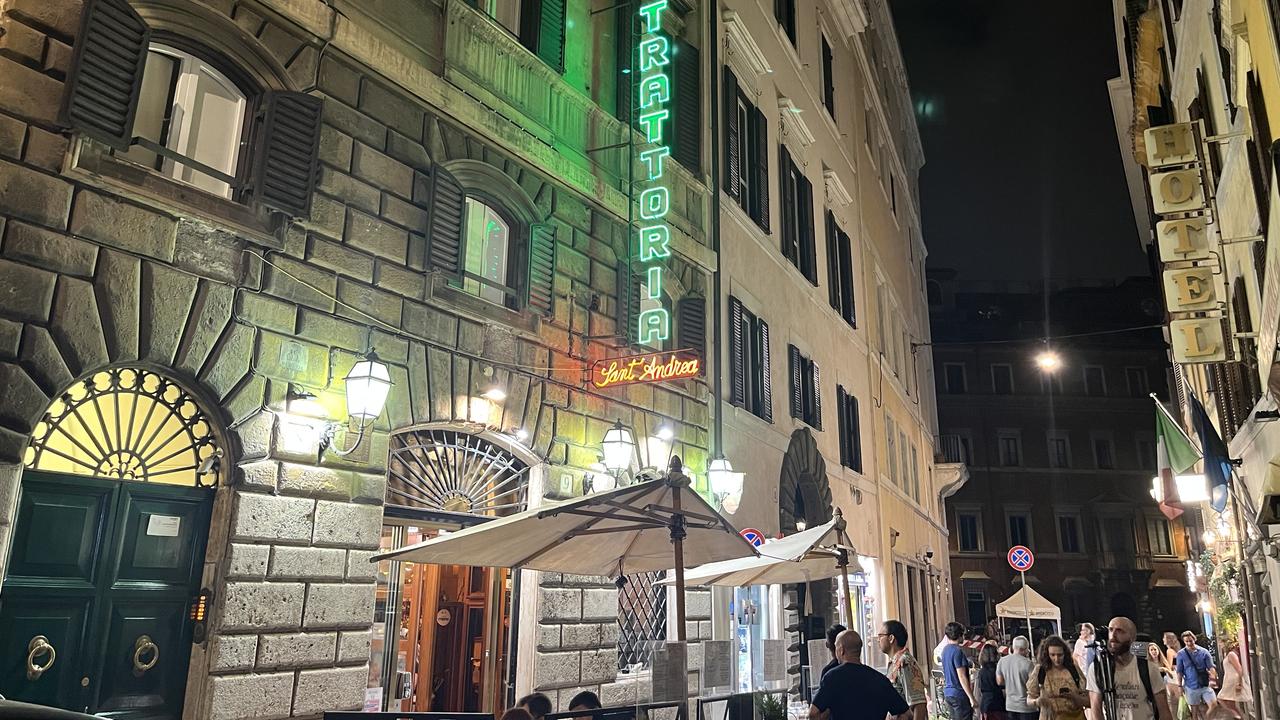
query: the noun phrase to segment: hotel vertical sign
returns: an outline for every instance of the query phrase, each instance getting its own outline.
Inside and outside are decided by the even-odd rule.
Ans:
[[[636,318],[636,342],[648,345],[666,341],[671,335],[671,319],[669,311],[661,304],[666,259],[670,256],[670,229],[665,220],[670,208],[670,192],[663,179],[671,153],[669,140],[663,135],[670,115],[672,85],[669,71],[672,54],[671,43],[662,26],[663,11],[668,7],[668,0],[647,0],[640,5],[641,40],[638,47],[639,122],[648,147],[639,154],[646,176],[641,184],[643,188],[639,198],[640,225],[638,229],[637,258],[645,278],[644,308]]]
[[[1170,315],[1169,334],[1175,363],[1187,364],[1222,362],[1234,357],[1234,339],[1229,330],[1227,293],[1219,260],[1221,247],[1208,187],[1203,176],[1205,165],[1200,149],[1203,142],[1201,124],[1188,122],[1154,127],[1145,131],[1145,140],[1152,208],[1160,218],[1156,226],[1156,240],[1163,267],[1162,278],[1166,304]]]

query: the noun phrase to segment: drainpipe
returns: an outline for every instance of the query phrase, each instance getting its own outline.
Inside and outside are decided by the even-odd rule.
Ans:
[[[720,201],[720,172],[719,135],[723,109],[721,103],[718,25],[719,2],[709,3],[710,13],[708,28],[710,71],[709,87],[711,99],[711,154],[710,196],[711,200],[709,231],[709,241],[716,258],[716,266],[712,282],[713,342],[708,344],[714,347],[714,358],[712,364],[712,396],[714,404],[713,454],[724,454],[723,391],[723,349],[720,343],[723,336],[722,287],[722,262],[720,235],[721,218]]]

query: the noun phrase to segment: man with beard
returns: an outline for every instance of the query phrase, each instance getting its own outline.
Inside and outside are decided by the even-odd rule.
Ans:
[[[922,671],[917,661],[906,648],[908,632],[904,624],[897,620],[889,620],[884,623],[877,637],[879,650],[889,658],[887,677],[909,707],[908,720],[927,720],[927,691]]]
[[[1114,688],[1116,717],[1103,714],[1106,701],[1102,692],[1104,664],[1102,657],[1097,658],[1086,671],[1088,689],[1090,696],[1092,717],[1096,720],[1172,720],[1163,679],[1158,667],[1148,662],[1145,657],[1135,657],[1131,650],[1137,633],[1135,624],[1127,617],[1115,617],[1108,623],[1108,650],[1112,674],[1110,683]]]

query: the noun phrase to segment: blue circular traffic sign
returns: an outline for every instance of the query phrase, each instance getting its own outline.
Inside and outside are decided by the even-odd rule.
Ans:
[[[1032,568],[1034,564],[1034,555],[1030,549],[1021,545],[1017,545],[1010,548],[1007,557],[1009,565],[1015,570],[1020,572],[1024,572]]]

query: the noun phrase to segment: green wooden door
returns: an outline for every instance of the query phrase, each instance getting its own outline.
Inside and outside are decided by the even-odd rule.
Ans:
[[[29,470],[24,473],[7,576],[0,590],[0,693],[8,698],[128,719],[180,718],[191,646],[190,601],[198,591],[213,497],[213,490],[52,474]],[[46,672],[32,672],[27,660],[33,647],[38,647],[32,659],[37,668],[48,666]],[[42,636],[55,655],[36,639]]]

